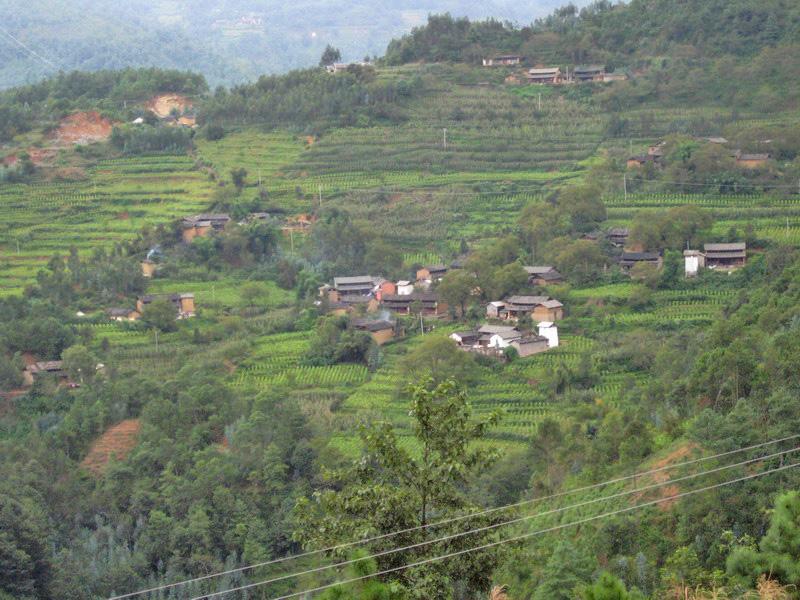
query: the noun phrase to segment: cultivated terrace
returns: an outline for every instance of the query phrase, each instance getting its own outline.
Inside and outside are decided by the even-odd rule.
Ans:
[[[800,598],[800,471],[791,468],[800,419],[800,117],[800,14],[792,2],[633,0],[562,9],[526,27],[437,16],[391,44],[378,61],[344,64],[331,47],[320,66],[212,92],[201,75],[156,69],[66,73],[0,95],[0,600],[104,598],[180,582],[139,598],[285,598],[319,587],[320,598],[494,600]]]

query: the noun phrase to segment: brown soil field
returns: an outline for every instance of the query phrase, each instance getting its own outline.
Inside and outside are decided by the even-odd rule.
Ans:
[[[96,111],[79,112],[62,119],[60,126],[50,135],[57,144],[67,145],[72,144],[86,144],[105,140],[109,138],[112,132],[113,124],[110,120],[103,117]]]
[[[96,475],[102,475],[112,455],[118,460],[124,460],[136,445],[141,426],[139,419],[127,419],[110,428],[93,443],[87,455],[82,462],[83,466]]]

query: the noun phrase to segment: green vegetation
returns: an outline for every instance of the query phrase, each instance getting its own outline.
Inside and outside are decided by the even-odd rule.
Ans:
[[[669,1],[657,28],[651,14],[612,39],[608,30],[651,4],[637,0],[630,7],[598,4],[577,15],[570,8],[520,31],[498,23],[473,24],[444,17],[391,46],[385,62],[339,74],[302,70],[207,95],[202,77],[156,70],[67,75],[2,95],[8,154],[18,159],[0,182],[0,594],[25,598],[96,598],[224,571],[162,595],[191,598],[282,576],[253,595],[272,598],[323,585],[325,598],[485,598],[491,588],[511,599],[749,598],[763,590],[795,598],[798,469],[787,442],[698,463],[692,461],[797,434],[800,288],[797,115],[791,110],[797,80],[776,83],[772,72],[757,85],[741,73],[791,41],[792,7],[704,2],[696,13]],[[486,323],[486,303],[515,295],[547,295],[564,303],[558,346],[537,354],[464,352],[449,336]],[[431,287],[449,307],[435,318],[414,301],[408,314],[367,313],[366,301],[349,313],[319,290],[335,276],[362,275],[414,281],[420,267],[441,264],[452,268]],[[486,53],[544,50],[547,39],[553,62],[601,61],[643,73],[628,82],[547,87],[500,84],[509,71],[471,65]],[[47,150],[48,128],[66,114],[87,109],[124,121],[106,141]],[[709,268],[684,278],[682,250],[721,241],[747,241],[748,265],[729,273]],[[741,78],[735,94],[725,84],[668,98],[672,68],[716,69],[727,63]],[[201,124],[196,133],[146,115],[144,101],[161,92],[191,95]],[[628,227],[627,250],[661,251],[664,265],[621,269],[610,228]],[[370,578],[379,571],[527,534],[522,540]],[[231,219],[186,241],[182,218],[219,213]],[[532,285],[523,265],[553,265],[564,277],[555,284]],[[375,536],[374,541],[243,571],[238,568]],[[361,329],[363,318],[392,319],[394,337],[381,338]],[[778,19],[772,42],[743,27],[745,8],[754,23]],[[626,160],[662,141],[663,157],[638,169]],[[728,16],[718,36],[694,19],[709,9]],[[736,163],[732,151],[769,152],[772,158],[752,168]],[[388,65],[401,53],[446,63]],[[192,293],[195,310],[178,312],[173,299]],[[538,331],[530,316],[517,324],[528,335]],[[349,569],[315,570],[344,559]],[[157,296],[137,315],[137,298]],[[334,585],[344,577],[366,578],[352,585]],[[403,553],[369,555],[411,544]],[[39,369],[26,363],[63,360]]]

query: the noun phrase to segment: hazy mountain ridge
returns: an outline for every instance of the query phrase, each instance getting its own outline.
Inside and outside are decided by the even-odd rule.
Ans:
[[[44,1],[7,0],[0,8],[0,41],[0,87],[4,88],[37,81],[58,71],[112,69],[130,66],[154,66],[202,71],[212,85],[236,83],[266,73],[278,73],[315,64],[327,43],[340,47],[346,60],[360,59],[365,55],[382,55],[391,39],[425,23],[428,14],[446,12],[478,18],[491,16],[524,24],[544,15],[561,2],[554,0],[544,0],[524,7],[506,0],[495,0],[465,9],[463,3],[452,0],[406,0],[401,2],[371,3],[362,1],[334,7],[321,0],[307,0],[284,5],[266,1],[247,2],[240,0],[190,2],[186,0],[137,0],[121,5],[108,0]]]

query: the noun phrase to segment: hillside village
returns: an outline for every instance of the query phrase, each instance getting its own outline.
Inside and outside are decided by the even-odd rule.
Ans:
[[[679,32],[700,27],[680,2],[667,1],[657,17],[638,0],[631,15],[625,5],[560,11],[528,27],[439,16],[392,43],[384,57],[346,64],[332,47],[315,67],[212,92],[201,76],[152,68],[65,74],[0,94],[0,523],[15,577],[0,572],[0,598],[111,598],[159,586],[163,597],[285,597],[318,588],[319,598],[496,600],[794,598],[800,556],[792,544],[800,476],[795,467],[800,269],[800,125],[797,121],[793,45],[779,6],[769,5],[772,42],[743,26],[741,0],[718,10],[750,32],[734,50],[704,29],[688,41]],[[219,22],[243,32],[258,22]],[[675,40],[661,35],[668,21]]]

